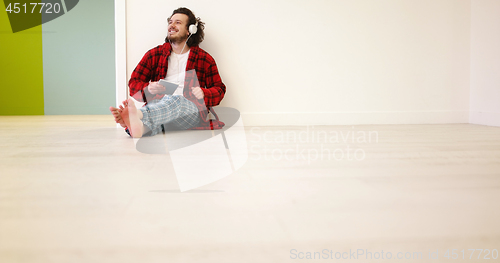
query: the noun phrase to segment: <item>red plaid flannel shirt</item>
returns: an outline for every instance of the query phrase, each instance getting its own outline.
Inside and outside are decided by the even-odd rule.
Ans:
[[[186,68],[186,76],[183,94],[185,98],[195,103],[200,111],[201,122],[199,126],[192,129],[219,129],[223,127],[224,123],[217,120],[207,120],[208,112],[208,108],[219,105],[225,94],[226,88],[219,75],[215,61],[212,56],[202,49],[197,46],[190,48],[190,52]],[[168,58],[171,53],[171,47],[170,43],[166,43],[150,50],[146,53],[133,72],[129,81],[130,95],[137,100],[142,102],[146,102],[156,99],[160,99],[165,95],[159,94],[151,94],[147,89],[150,81],[156,82],[166,77],[168,66]],[[189,76],[188,71],[193,69],[196,71],[197,78],[204,94],[204,100],[198,100],[192,92],[190,87],[199,86],[194,82],[195,78]]]

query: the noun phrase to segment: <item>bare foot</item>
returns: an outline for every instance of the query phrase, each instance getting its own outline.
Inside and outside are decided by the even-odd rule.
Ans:
[[[141,120],[140,121],[140,116],[136,107],[135,106],[134,102],[130,99],[129,99],[123,102],[123,104],[124,108],[120,107],[119,113],[120,113],[121,118],[125,124],[128,128],[130,133],[133,138],[138,138],[142,137],[143,133],[143,124]]]
[[[121,117],[120,113],[123,109],[123,106],[119,105],[120,108],[116,108],[112,107],[109,108],[111,112],[115,119],[115,122],[119,124],[123,127],[126,128],[126,124],[125,123]]]

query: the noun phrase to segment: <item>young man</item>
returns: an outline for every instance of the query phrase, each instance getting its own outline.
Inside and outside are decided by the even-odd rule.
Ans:
[[[187,8],[179,8],[174,11],[168,21],[168,34],[163,45],[157,46],[146,53],[133,72],[129,83],[130,95],[137,100],[147,104],[138,110],[131,99],[126,100],[119,108],[109,107],[116,120],[132,137],[137,138],[146,135],[152,136],[162,131],[161,125],[168,123],[179,129],[220,129],[225,123],[207,120],[208,109],[219,104],[225,95],[226,88],[221,79],[214,59],[205,51],[198,46],[204,39],[204,23]],[[158,82],[161,78],[179,85],[172,95],[164,95],[166,88]]]

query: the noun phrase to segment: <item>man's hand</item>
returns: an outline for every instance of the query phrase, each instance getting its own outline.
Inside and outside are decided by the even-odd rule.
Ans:
[[[150,82],[148,88],[149,93],[154,94],[160,94],[165,92],[166,90],[166,88],[157,82]]]
[[[193,95],[199,100],[200,100],[204,99],[204,95],[203,90],[199,87],[193,87],[192,89],[191,87]]]

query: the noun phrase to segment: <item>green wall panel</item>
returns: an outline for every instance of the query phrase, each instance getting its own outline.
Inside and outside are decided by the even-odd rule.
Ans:
[[[0,5],[0,89],[0,115],[44,115],[44,109],[43,70],[42,41],[42,26],[38,26],[16,33],[12,33],[8,16],[3,1]]]

